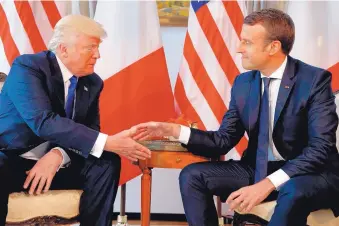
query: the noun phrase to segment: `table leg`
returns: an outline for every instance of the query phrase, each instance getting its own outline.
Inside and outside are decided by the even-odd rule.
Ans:
[[[147,167],[143,169],[143,174],[141,178],[141,226],[150,226],[150,216],[151,198],[151,189],[152,175],[151,169],[147,168]]]

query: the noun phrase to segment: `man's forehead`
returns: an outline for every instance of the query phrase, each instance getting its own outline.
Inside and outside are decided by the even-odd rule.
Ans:
[[[244,24],[242,28],[241,35],[241,39],[249,39],[253,40],[258,39],[264,39],[266,36],[266,29],[260,24],[250,25]]]
[[[82,43],[93,44],[99,44],[101,43],[101,39],[97,37],[93,36],[91,36],[84,34],[80,34],[82,35],[78,36],[78,40],[82,42]]]

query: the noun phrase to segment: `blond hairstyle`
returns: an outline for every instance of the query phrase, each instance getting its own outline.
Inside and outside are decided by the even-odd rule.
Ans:
[[[81,33],[89,36],[94,37],[101,39],[101,40],[107,36],[106,32],[103,28],[101,24],[98,23],[94,20],[88,17],[80,15],[68,15],[59,20],[55,26],[53,35],[51,39],[48,44],[48,50],[55,52],[57,48],[60,43],[65,43],[69,38],[72,35]]]

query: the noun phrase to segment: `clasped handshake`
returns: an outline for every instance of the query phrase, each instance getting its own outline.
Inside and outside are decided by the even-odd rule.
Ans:
[[[175,123],[155,122],[148,122],[146,123],[142,123],[132,127],[129,129],[108,137],[104,149],[105,151],[114,152],[122,156],[124,156],[133,161],[144,160],[151,157],[151,151],[147,148],[139,143],[137,141],[142,141],[150,139],[154,137],[167,137],[171,136],[177,139],[180,134],[180,125]]]

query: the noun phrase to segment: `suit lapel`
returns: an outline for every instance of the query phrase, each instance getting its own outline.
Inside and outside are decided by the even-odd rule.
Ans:
[[[58,64],[55,54],[51,52],[48,53],[48,57],[50,64],[51,74],[50,79],[51,81],[50,88],[52,91],[53,105],[57,106],[57,107],[59,111],[57,112],[62,116],[66,116],[64,108],[65,103],[64,84],[62,73]]]
[[[274,118],[274,128],[276,124],[278,120],[284,107],[289,96],[291,91],[292,90],[296,80],[295,71],[295,63],[294,59],[288,56],[288,60],[286,68],[284,72],[280,86],[276,104],[276,106]]]
[[[77,87],[76,94],[75,111],[74,120],[78,122],[84,120],[84,118],[88,109],[90,96],[90,88],[91,88],[88,82],[86,77],[80,77],[78,81]]]
[[[261,87],[261,78],[260,73],[258,70],[255,74],[254,72],[253,78],[250,85],[250,89],[249,106],[249,131],[251,132],[256,126],[258,119],[259,111],[260,107]]]

